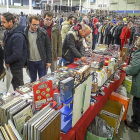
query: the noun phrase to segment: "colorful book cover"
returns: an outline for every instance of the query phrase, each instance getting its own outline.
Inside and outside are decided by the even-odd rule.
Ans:
[[[28,106],[13,117],[16,128],[19,133],[19,134],[23,139],[23,131],[24,125],[33,115],[32,110],[30,105]]]

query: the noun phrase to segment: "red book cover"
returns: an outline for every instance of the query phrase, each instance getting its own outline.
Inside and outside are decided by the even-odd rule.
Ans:
[[[40,83],[34,86],[33,87],[34,101],[35,109],[41,109],[47,105],[54,100],[53,99],[54,94],[53,92],[52,81],[50,80],[47,82]]]

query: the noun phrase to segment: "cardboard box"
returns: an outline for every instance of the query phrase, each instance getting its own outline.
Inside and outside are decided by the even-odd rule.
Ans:
[[[122,119],[124,121],[126,119],[127,115],[128,108],[130,100],[130,99],[115,92],[112,92],[112,93],[109,97],[110,100],[116,101],[124,105],[125,109],[125,111],[124,115]]]
[[[96,92],[98,88],[98,83],[92,83],[92,88],[93,86],[92,92]]]
[[[127,47],[123,47],[123,50],[121,51],[125,52],[125,53],[127,56],[129,52],[129,48]]]
[[[107,74],[108,73],[107,77],[108,79],[111,75],[112,70],[108,70]]]
[[[117,65],[115,63],[114,67],[114,71],[117,69]]]
[[[124,56],[123,55],[123,51],[120,51],[120,57]]]
[[[120,66],[122,62],[122,57],[121,56],[118,60],[119,64]]]
[[[121,103],[110,100],[107,100],[106,104],[105,104],[98,115],[98,116],[106,121],[108,125],[114,128],[115,129],[114,133],[118,133],[118,127],[120,124],[122,117],[122,113],[123,107]],[[102,109],[103,110],[110,112],[119,116],[118,119],[113,118],[109,116],[101,114]]]

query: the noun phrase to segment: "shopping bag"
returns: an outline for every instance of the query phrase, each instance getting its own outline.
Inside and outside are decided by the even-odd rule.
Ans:
[[[91,133],[87,130],[84,140],[112,140],[113,138],[114,137],[105,138],[97,136]]]
[[[10,87],[11,82],[13,77],[11,72],[10,68],[6,68],[6,89],[7,93]]]

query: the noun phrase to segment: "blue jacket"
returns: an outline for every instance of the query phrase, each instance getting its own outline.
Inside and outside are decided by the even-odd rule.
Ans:
[[[7,30],[5,31],[4,40],[5,57],[5,62],[10,65],[10,68],[13,69],[18,69],[23,68],[27,59],[27,48],[26,39],[24,35],[24,27],[19,25],[18,26],[14,28],[14,29],[9,32]]]
[[[26,26],[27,25],[27,21],[25,16],[23,15],[22,14],[19,18],[19,25],[24,26]]]

